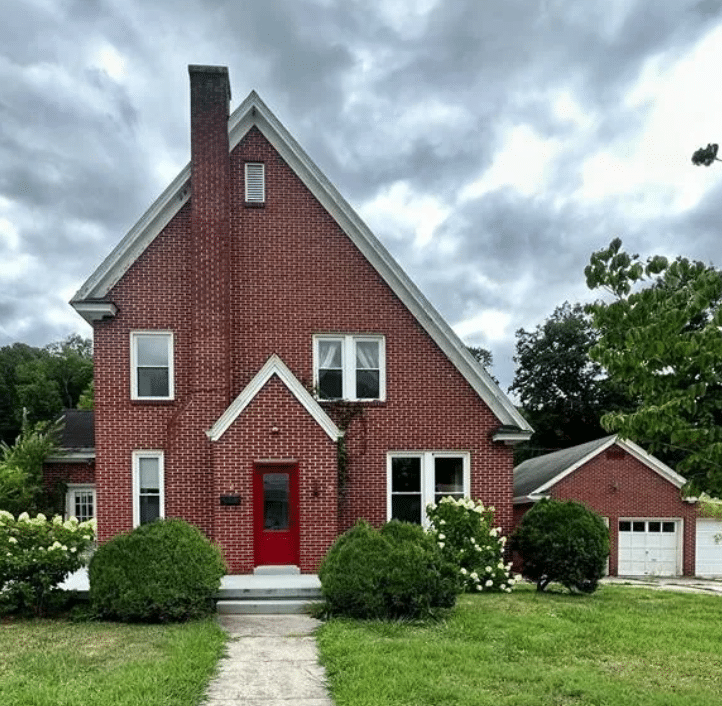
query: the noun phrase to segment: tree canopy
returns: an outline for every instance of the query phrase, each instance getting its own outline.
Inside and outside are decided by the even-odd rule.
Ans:
[[[19,342],[0,349],[0,440],[11,444],[21,432],[24,417],[31,424],[43,421],[53,421],[62,414],[63,409],[76,407],[81,396],[87,394],[93,377],[92,342],[77,335],[71,335],[66,339],[38,349]]]
[[[532,455],[575,445],[598,438],[605,433],[599,421],[604,413],[622,408],[627,404],[626,398],[615,384],[607,378],[601,366],[590,358],[589,351],[597,343],[597,334],[581,304],[566,303],[556,308],[549,318],[532,331],[520,329],[516,332],[517,339],[515,361],[517,366],[513,382],[509,390],[517,393],[523,412],[536,431],[527,447],[520,446],[516,462]]]
[[[600,336],[590,352],[593,359],[607,370],[611,378],[622,384],[635,403],[633,411],[614,411],[602,417],[602,424],[608,430],[637,441],[664,460],[672,463],[690,482],[691,489],[722,496],[722,287],[722,272],[709,265],[679,257],[672,261],[658,255],[641,262],[639,256],[625,253],[620,239],[614,239],[607,248],[594,253],[585,272],[590,289],[602,289],[612,296],[612,301],[599,300],[586,307]]]

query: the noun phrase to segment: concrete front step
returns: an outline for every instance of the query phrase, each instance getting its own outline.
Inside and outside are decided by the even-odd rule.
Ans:
[[[301,613],[306,611],[311,604],[322,600],[321,585],[317,575],[300,574],[297,567],[260,567],[253,575],[228,575],[223,577],[217,597],[217,609],[219,613],[232,614],[258,614]],[[87,570],[83,569],[68,578],[61,588],[77,591],[79,596],[88,599],[88,583]]]
[[[271,569],[258,571],[252,575],[239,575],[225,576],[222,580],[221,588],[218,594],[217,612],[227,614],[289,614],[306,612],[311,604],[321,600],[321,586],[317,575],[306,575],[291,571],[275,573]]]

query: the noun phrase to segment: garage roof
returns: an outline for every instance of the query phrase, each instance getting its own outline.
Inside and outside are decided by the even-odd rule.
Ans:
[[[646,452],[632,441],[619,439],[617,435],[612,435],[603,438],[541,456],[526,460],[514,469],[514,503],[533,502],[547,496],[549,489],[575,470],[611,446],[616,444],[680,489],[687,480],[658,459]]]

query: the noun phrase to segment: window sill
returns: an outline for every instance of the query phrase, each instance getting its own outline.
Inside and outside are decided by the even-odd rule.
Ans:
[[[244,206],[245,208],[254,209],[261,209],[265,208],[266,202],[253,202],[246,201],[244,202]]]

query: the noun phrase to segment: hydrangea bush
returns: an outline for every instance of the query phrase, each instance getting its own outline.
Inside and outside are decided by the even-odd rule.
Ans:
[[[426,505],[427,515],[430,521],[430,532],[435,535],[438,544],[447,559],[458,566],[465,591],[470,592],[510,592],[517,579],[511,577],[511,563],[504,563],[504,547],[507,539],[501,535],[501,529],[494,526],[494,507],[485,507],[482,502],[464,498],[456,499],[449,496],[441,499],[439,503]]]
[[[32,518],[25,512],[15,517],[7,511],[0,510],[0,614],[9,612],[30,610],[37,615],[42,615],[57,588],[69,575],[87,563],[87,553],[95,538],[95,520],[80,522],[74,517],[64,521],[59,515],[49,519],[41,513]]]

